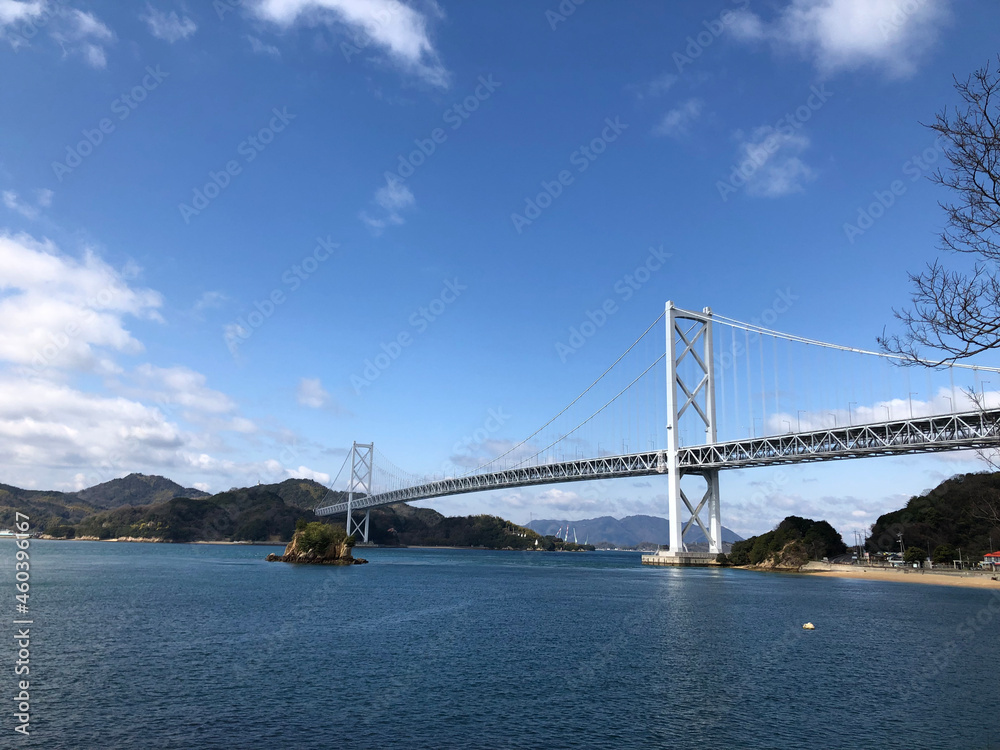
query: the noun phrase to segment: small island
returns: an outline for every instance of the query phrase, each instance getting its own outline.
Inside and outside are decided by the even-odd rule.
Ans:
[[[273,561],[302,564],[339,565],[366,564],[367,560],[354,558],[351,551],[354,545],[354,538],[347,535],[344,528],[321,522],[307,522],[300,520],[296,525],[296,529],[291,542],[286,547],[282,556],[271,553],[266,557],[266,561]]]

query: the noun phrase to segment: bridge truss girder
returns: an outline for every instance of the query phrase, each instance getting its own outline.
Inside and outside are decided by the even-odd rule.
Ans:
[[[803,433],[747,439],[709,445],[683,447],[678,449],[678,471],[685,475],[707,475],[714,471],[836,460],[963,450],[994,449],[1000,447],[1000,409],[827,429]],[[403,502],[411,502],[465,493],[567,482],[669,474],[665,451],[652,451],[618,456],[584,459],[511,469],[486,474],[447,478],[395,491],[348,498],[353,511]],[[316,509],[318,515],[338,515],[348,511],[348,501]]]

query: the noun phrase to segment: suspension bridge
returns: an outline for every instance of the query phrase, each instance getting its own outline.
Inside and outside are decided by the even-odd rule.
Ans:
[[[528,437],[494,456],[483,456],[473,468],[439,477],[422,477],[402,471],[369,443],[354,443],[331,489],[350,462],[345,500],[316,508],[317,515],[346,515],[347,532],[368,541],[371,508],[466,493],[581,481],[662,475],[667,485],[670,546],[648,562],[672,565],[709,565],[722,550],[720,480],[721,471],[774,465],[963,450],[984,450],[1000,446],[1000,392],[986,392],[984,374],[1000,374],[1000,369],[963,363],[921,368],[900,367],[897,355],[822,342],[713,314],[683,310],[668,302],[665,310],[618,359],[566,407]],[[708,553],[692,551],[684,541],[695,528],[708,541]],[[918,373],[926,377],[921,391],[911,380]],[[690,477],[701,479],[695,495],[691,491]]]

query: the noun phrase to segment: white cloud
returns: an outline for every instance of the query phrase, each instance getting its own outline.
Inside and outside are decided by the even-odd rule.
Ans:
[[[17,0],[0,0],[0,26],[7,26],[18,22],[32,19],[40,15],[44,9],[46,3],[42,0],[36,0],[32,2]]]
[[[0,0],[0,39],[4,39],[16,49],[28,45],[41,38],[43,32],[60,46],[64,56],[81,56],[91,67],[102,68],[106,66],[105,46],[114,41],[114,33],[93,14],[70,7],[65,1],[45,0],[36,0],[29,2],[22,0]]]
[[[393,212],[410,207],[416,202],[411,191],[402,182],[398,181],[387,181],[387,185],[376,191],[375,200],[382,208],[388,211]]]
[[[284,27],[297,23],[338,25],[346,27],[350,34],[343,43],[347,48],[358,52],[370,45],[382,48],[398,66],[435,86],[444,87],[448,86],[448,73],[441,64],[428,35],[428,16],[400,0],[260,0],[252,10],[258,17]],[[443,15],[434,0],[428,0],[425,5],[435,16]]]
[[[151,400],[161,407],[166,405],[179,406],[197,413],[220,414],[227,414],[235,411],[236,405],[229,397],[220,392],[206,387],[207,378],[202,374],[181,366],[166,368],[159,367],[146,363],[136,368],[134,376],[142,389],[147,400]]]
[[[112,372],[118,368],[109,358],[110,352],[138,353],[143,347],[125,328],[124,317],[159,320],[160,295],[149,289],[132,289],[121,275],[88,250],[80,261],[60,254],[52,243],[36,241],[28,236],[0,235],[0,331],[0,360],[21,365],[31,365],[38,372],[50,367]]]
[[[366,212],[361,212],[359,218],[377,234],[390,225],[400,225],[406,222],[400,212],[415,205],[415,198],[411,190],[398,179],[387,179],[387,184],[376,191],[374,201],[382,210],[382,215],[373,217]]]
[[[279,49],[272,45],[266,44],[256,37],[251,35],[247,35],[246,38],[249,42],[252,50],[255,54],[262,54],[271,56],[275,58],[280,58],[281,56]]]
[[[953,388],[941,386],[934,390],[929,398],[897,398],[878,401],[872,404],[852,404],[850,408],[828,409],[819,412],[801,411],[794,414],[779,412],[768,416],[768,430],[773,434],[787,432],[790,425],[795,425],[795,431],[808,431],[832,428],[837,426],[870,424],[888,421],[948,414],[955,412],[970,412],[978,410],[977,404],[963,387]],[[983,390],[979,392],[986,409],[1000,409],[1000,390]],[[924,459],[954,461],[960,457],[966,460],[973,454],[960,451],[926,455]]]
[[[331,478],[330,474],[313,470],[305,466],[300,466],[296,469],[284,469],[288,478],[303,478],[310,479],[325,485],[329,485]]]
[[[654,135],[676,138],[686,134],[702,113],[704,102],[695,98],[687,101],[666,113],[661,121],[653,130]]]
[[[331,404],[331,399],[330,395],[323,387],[319,378],[314,379],[306,378],[302,378],[299,383],[297,389],[297,399],[299,404],[305,406],[318,409],[323,408]]]
[[[800,132],[780,132],[770,125],[756,128],[748,137],[741,133],[736,134],[740,142],[736,169],[745,179],[747,193],[752,196],[773,198],[801,192],[805,184],[815,178],[815,172],[799,157],[810,145],[809,137]]]
[[[56,12],[58,22],[51,34],[52,38],[62,46],[64,55],[79,54],[92,68],[106,68],[106,56],[104,47],[115,39],[113,32],[94,15],[77,9],[70,8]]]
[[[16,191],[9,190],[2,193],[2,198],[5,206],[9,209],[14,211],[31,220],[37,219],[41,212],[41,208],[46,208],[50,206],[54,195],[53,191],[49,189],[39,189],[35,191],[36,200],[34,205],[22,200]]]
[[[657,98],[667,93],[678,81],[680,77],[675,74],[665,73],[656,78],[643,84],[634,84],[627,87],[639,100],[650,98]]]
[[[868,67],[879,69],[894,79],[913,75],[921,57],[936,41],[940,28],[949,18],[950,0],[914,0],[908,3],[897,0],[792,0],[772,21],[766,22],[750,11],[738,11],[732,27],[734,35],[745,40],[766,40],[779,49],[790,49],[812,60],[823,74]]]
[[[187,38],[196,32],[197,26],[193,20],[186,16],[180,17],[176,11],[166,12],[160,11],[147,4],[146,13],[139,17],[146,22],[152,35],[171,43]]]
[[[195,311],[199,312],[207,309],[218,308],[230,299],[221,291],[205,291],[197,301],[194,306]]]
[[[62,254],[53,244],[25,236],[0,235],[0,477],[21,487],[85,487],[136,471],[165,474],[185,484],[209,478],[218,486],[245,486],[258,481],[273,482],[304,475],[324,482],[325,474],[301,465],[305,456],[290,447],[304,444],[293,432],[266,433],[241,414],[236,400],[209,386],[205,375],[182,365],[162,366],[146,362],[127,371],[115,361],[116,355],[141,353],[143,346],[126,327],[128,317],[160,321],[161,296],[155,291],[133,287],[130,282],[139,272],[132,263],[118,273],[88,250],[79,260]],[[265,459],[233,460],[222,457],[238,448],[264,454]],[[75,384],[75,377],[95,372],[106,376],[101,382],[85,377]],[[286,460],[266,459],[270,451]]]

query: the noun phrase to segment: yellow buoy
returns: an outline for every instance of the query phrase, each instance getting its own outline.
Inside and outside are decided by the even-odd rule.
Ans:
[[[806,622],[802,627],[807,630],[814,630],[815,628],[814,624],[810,622]]]

